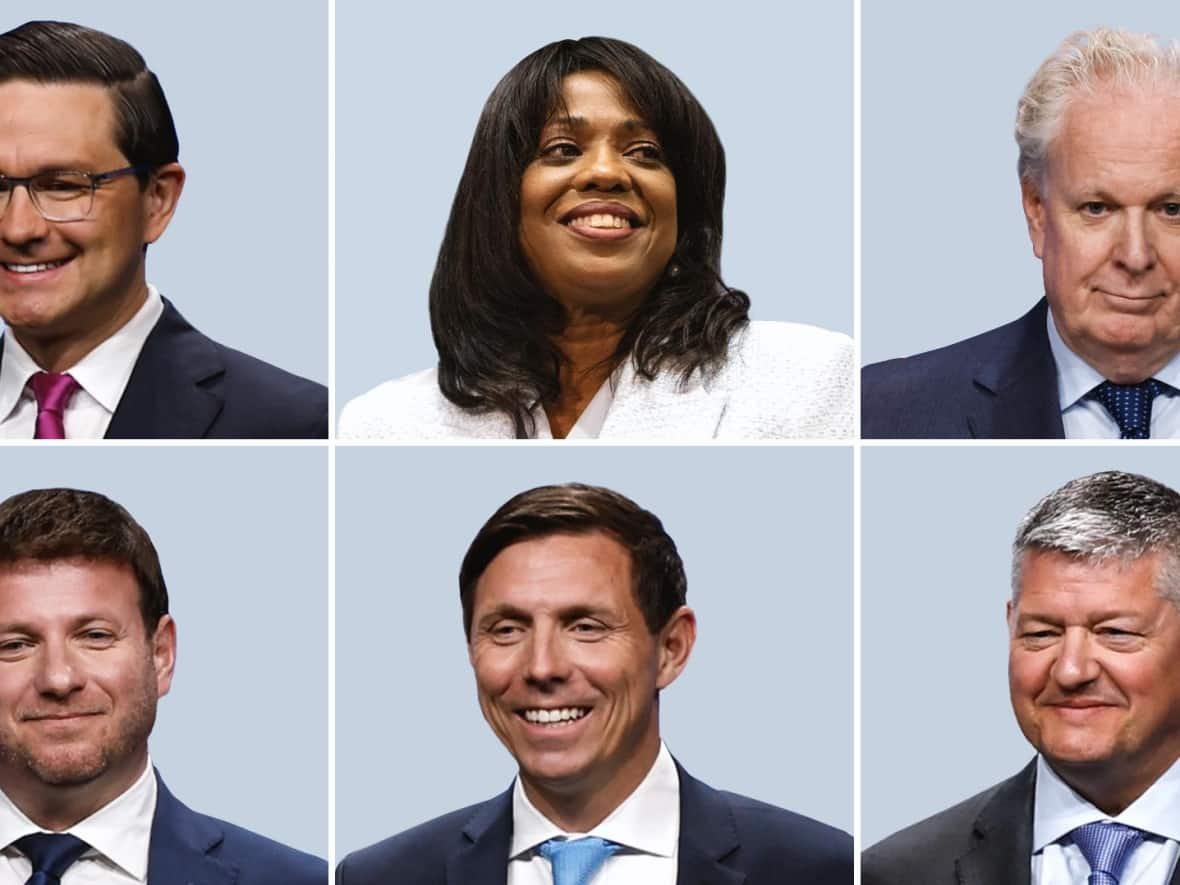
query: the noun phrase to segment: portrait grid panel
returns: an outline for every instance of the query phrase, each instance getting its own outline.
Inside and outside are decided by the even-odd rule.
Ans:
[[[336,450],[337,626],[336,765],[337,857],[434,817],[500,793],[512,782],[515,765],[481,717],[463,631],[457,579],[460,562],[480,526],[512,495],[539,485],[577,481],[611,488],[656,514],[678,547],[688,577],[688,601],[698,618],[698,639],[687,668],[661,695],[661,732],[672,753],[694,777],[852,831],[852,453],[850,448],[504,448],[340,448]]]
[[[4,446],[5,478],[0,484],[0,499],[32,489],[61,487],[97,492],[121,504],[147,532],[157,550],[178,635],[175,672],[169,693],[160,700],[149,745],[152,761],[170,792],[192,809],[233,823],[322,858],[328,849],[328,653],[325,620],[328,609],[328,453],[324,447],[74,447],[52,450]]]
[[[869,846],[900,829],[955,804],[1016,773],[1036,754],[1018,729],[1007,689],[1008,635],[1004,609],[1011,593],[1011,547],[1020,520],[1042,497],[1071,480],[1100,471],[1118,470],[1145,475],[1175,489],[1180,487],[1180,470],[1173,447],[982,447],[866,448],[862,453],[862,846]]]

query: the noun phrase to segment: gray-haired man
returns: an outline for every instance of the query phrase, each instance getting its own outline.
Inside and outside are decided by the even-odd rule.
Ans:
[[[864,853],[863,885],[1064,885],[1085,882],[1098,885],[1180,885],[1180,581],[1180,494],[1148,478],[1121,472],[1104,472],[1074,480],[1041,500],[1023,520],[1014,541],[1012,598],[1008,604],[1010,697],[1019,726],[1039,755],[1013,778],[882,841]]]

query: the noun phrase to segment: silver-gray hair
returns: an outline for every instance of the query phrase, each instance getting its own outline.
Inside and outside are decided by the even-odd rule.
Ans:
[[[1012,601],[1018,602],[1024,559],[1028,551],[1058,552],[1084,561],[1098,563],[1114,560],[1130,562],[1151,554],[1160,553],[1160,566],[1155,580],[1158,594],[1180,609],[1180,494],[1163,484],[1144,476],[1118,471],[1106,471],[1075,479],[1045,497],[1022,519],[1012,547]]]
[[[1018,171],[1021,179],[1039,184],[1042,178],[1048,147],[1059,130],[1066,111],[1072,99],[1080,94],[1092,95],[1101,87],[1129,88],[1167,84],[1180,87],[1180,45],[1173,40],[1164,46],[1152,35],[1099,27],[1093,30],[1075,32],[1040,66],[1027,85],[1018,104],[1015,135],[1019,150]]]

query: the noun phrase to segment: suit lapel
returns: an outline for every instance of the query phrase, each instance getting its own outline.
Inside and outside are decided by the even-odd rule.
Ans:
[[[447,863],[447,885],[507,885],[507,868],[512,832],[512,789],[504,793],[478,807],[470,820],[464,827],[462,832],[467,844],[452,856]]]
[[[194,329],[165,298],[163,313],[146,340],[107,431],[106,438],[204,438],[223,406],[223,400],[216,388],[216,381],[224,372],[224,366],[213,343]]]
[[[959,885],[1029,885],[1031,877],[1032,831],[1036,763],[1035,758],[1025,769],[1002,785],[981,811],[974,825],[971,848],[955,861]]]
[[[623,366],[614,395],[614,399],[600,433],[599,439],[646,439],[657,438],[690,439],[714,439],[728,401],[728,394],[715,385],[704,382],[697,371],[687,382],[682,384],[675,372],[662,371],[651,382],[636,375],[632,361],[628,359]]]
[[[968,410],[967,422],[971,436],[978,438],[1064,438],[1057,384],[1057,373],[1047,335],[1047,301],[1042,299],[1017,324],[1017,330],[1006,343],[1007,349],[999,352],[975,373],[974,382],[980,394],[974,407]]]
[[[687,774],[677,763],[680,786],[680,826],[677,885],[740,885],[746,881],[746,875],[728,865],[726,861],[740,846],[740,838],[732,812],[722,797],[714,790]]]
[[[212,856],[208,853],[222,842],[224,834],[214,822],[193,812],[177,800],[167,789],[157,773],[157,802],[151,830],[148,871],[148,882],[175,885],[234,885],[238,876],[237,868]]]

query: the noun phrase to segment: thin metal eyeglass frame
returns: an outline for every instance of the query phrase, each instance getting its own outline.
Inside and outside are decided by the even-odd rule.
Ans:
[[[0,182],[11,187],[1,196],[0,217],[6,212],[15,188],[20,186],[24,186],[32,204],[44,220],[56,223],[70,223],[89,219],[93,213],[95,193],[99,187],[120,178],[149,171],[152,167],[139,164],[99,173],[91,173],[74,170],[54,170],[24,177],[11,176],[0,174]],[[76,217],[61,218],[52,216],[42,206],[38,195],[39,191],[30,186],[36,180],[54,174],[66,174],[83,176],[89,180],[90,186],[89,202],[84,213]]]

